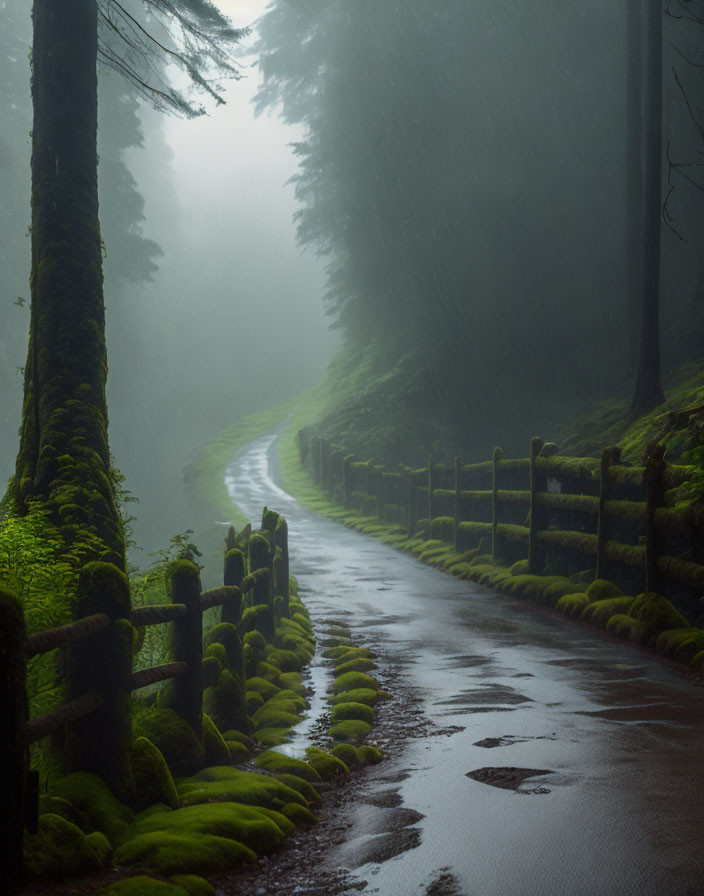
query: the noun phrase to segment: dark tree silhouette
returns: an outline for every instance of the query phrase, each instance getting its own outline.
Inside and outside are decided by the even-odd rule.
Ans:
[[[237,76],[237,67],[228,60],[226,46],[241,36],[208,0],[189,0],[178,4],[162,0],[149,0],[143,5],[155,15],[148,32],[135,15],[115,0],[34,0],[33,74],[31,319],[19,453],[11,493],[17,512],[25,512],[32,497],[44,500],[69,541],[85,527],[97,532],[106,546],[104,557],[124,566],[124,540],[110,468],[105,388],[107,372],[101,241],[98,213],[97,146],[97,58],[124,74],[161,107],[190,116],[203,113],[184,93],[160,81],[159,55],[182,66],[194,86],[222,103],[220,88],[206,77],[209,67],[226,76]]]
[[[645,92],[646,96],[646,134],[645,189],[643,211],[643,271],[639,358],[635,392],[631,408],[632,417],[638,418],[665,401],[661,380],[660,333],[660,258],[662,203],[662,55],[663,9],[661,0],[648,0],[646,74]]]

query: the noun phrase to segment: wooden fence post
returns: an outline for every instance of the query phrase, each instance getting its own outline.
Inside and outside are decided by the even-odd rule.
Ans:
[[[75,642],[68,649],[68,699],[75,699],[90,691],[101,691],[104,696],[103,702],[96,710],[70,724],[68,766],[71,771],[87,771],[101,776],[117,795],[124,795],[130,780],[130,751],[132,736],[130,708],[132,658],[134,630],[129,620],[131,613],[129,585],[125,574],[112,563],[90,562],[83,567],[79,576],[77,598],[73,607],[74,620],[95,614],[106,614],[110,620],[108,626],[91,638]]]
[[[0,866],[3,870],[3,877],[10,888],[19,883],[22,871],[23,849],[23,832],[25,821],[25,789],[27,777],[27,751],[23,739],[23,730],[27,717],[26,676],[26,632],[22,604],[11,591],[0,588],[0,712],[3,722],[3,735],[0,739],[0,807]]]
[[[428,529],[428,537],[430,537],[430,530],[433,517],[433,486],[432,463],[432,457],[429,452],[428,459],[428,467],[427,490],[428,488],[427,503]]]
[[[645,469],[646,489],[645,553],[645,591],[649,592],[661,590],[661,578],[657,563],[660,550],[659,539],[655,523],[655,510],[664,504],[664,448],[661,444],[657,443],[647,448]]]
[[[172,648],[174,661],[187,663],[187,673],[173,680],[173,692],[172,707],[193,729],[200,739],[202,727],[202,693],[203,689],[202,666],[202,613],[200,601],[201,590],[199,569],[196,564],[188,560],[179,560],[172,563],[171,574],[172,602],[186,605],[186,614],[174,620],[172,632]]]
[[[407,515],[408,537],[411,538],[415,535],[417,520],[417,483],[414,469],[408,470],[408,493],[407,500],[408,508]]]
[[[530,515],[528,559],[529,573],[537,575],[542,573],[544,568],[544,553],[538,544],[538,536],[542,526],[542,512],[536,500],[536,495],[546,490],[547,486],[547,478],[545,474],[541,474],[537,469],[536,461],[544,444],[544,440],[538,437],[531,439],[530,446]]]
[[[608,476],[609,466],[613,463],[617,463],[620,457],[620,449],[615,447],[607,447],[602,452],[600,462],[600,472],[599,495],[597,526],[597,551],[595,575],[597,579],[606,578],[606,559],[605,548],[608,537],[608,520],[606,512],[606,502],[608,498]]]
[[[503,450],[499,447],[495,447],[493,451],[492,462],[492,561],[495,562],[500,553],[500,547],[498,531],[498,481],[499,465],[500,461],[503,456]]]
[[[453,546],[456,553],[458,549],[461,499],[461,472],[462,466],[459,457],[455,457],[454,462],[454,484],[455,488],[454,501],[454,533]]]
[[[239,586],[246,575],[246,559],[244,553],[236,547],[225,553],[223,581],[225,586]],[[223,602],[221,610],[221,622],[238,625],[241,617],[242,594],[235,596],[229,597]]]
[[[275,597],[281,596],[284,601],[282,615],[290,618],[290,583],[289,579],[290,573],[288,538],[288,527],[285,518],[280,516],[274,533],[273,588]]]

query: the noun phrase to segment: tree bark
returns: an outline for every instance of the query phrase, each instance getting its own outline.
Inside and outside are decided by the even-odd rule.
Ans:
[[[45,500],[70,541],[79,529],[93,528],[109,548],[105,558],[124,566],[124,539],[110,474],[105,386],[107,373],[101,242],[98,215],[97,146],[97,5],[95,0],[35,0],[33,49],[32,226],[31,316],[22,426],[14,487],[18,510],[23,513],[31,496]]]
[[[631,408],[632,417],[638,418],[665,401],[661,380],[659,317],[661,216],[662,198],[662,35],[663,11],[661,0],[648,0],[647,72],[646,79],[646,147],[643,244],[643,274],[639,361],[635,392]]]
[[[631,375],[637,371],[641,314],[641,292],[643,257],[643,221],[642,217],[643,195],[643,123],[643,27],[642,0],[627,0],[626,15],[626,128],[625,160],[626,164],[626,250],[628,349],[628,368]]]

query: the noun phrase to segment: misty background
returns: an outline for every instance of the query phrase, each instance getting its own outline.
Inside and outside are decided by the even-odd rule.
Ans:
[[[442,0],[276,0],[270,2],[221,3],[238,27],[264,17],[238,52],[244,78],[226,87],[227,105],[189,122],[157,114],[112,72],[100,70],[100,192],[108,331],[110,434],[112,451],[137,504],[136,540],[149,552],[192,524],[182,488],[182,470],[193,450],[240,416],[283,401],[321,379],[342,343],[328,379],[336,402],[323,411],[322,431],[361,456],[388,462],[422,460],[429,450],[483,461],[496,443],[524,455],[530,435],[551,436],[563,421],[594,402],[631,390],[635,363],[627,346],[636,321],[626,302],[625,84],[627,63],[624,6],[598,0],[585,4]],[[0,486],[11,476],[15,458],[27,333],[29,252],[30,17],[27,0],[0,0],[0,197]],[[665,372],[702,355],[704,274],[699,236],[704,222],[703,194],[683,178],[704,150],[702,77],[680,54],[702,64],[700,38],[690,22],[671,14],[665,20],[665,137],[669,156],[683,167],[662,172],[673,229],[663,228],[662,331]]]
[[[104,262],[109,370],[108,385],[111,451],[129,489],[140,501],[128,509],[136,515],[135,538],[146,554],[163,546],[171,536],[193,525],[183,488],[181,472],[191,452],[232,421],[255,410],[277,404],[321,380],[337,343],[321,308],[322,278],[320,262],[295,245],[293,188],[285,186],[297,167],[290,144],[300,137],[300,129],[288,127],[272,114],[255,117],[251,103],[259,77],[252,67],[252,36],[239,49],[243,78],[226,86],[227,106],[208,108],[208,116],[185,121],[154,112],[115,72],[99,69],[99,175],[101,226],[106,253]],[[29,315],[28,305],[15,305],[18,296],[28,300],[30,261],[30,133],[32,126],[29,56],[31,37],[30,5],[24,0],[0,1],[0,100],[3,106],[0,139],[0,491],[13,471],[17,449]],[[236,25],[248,25],[264,10],[265,2],[231,3]]]

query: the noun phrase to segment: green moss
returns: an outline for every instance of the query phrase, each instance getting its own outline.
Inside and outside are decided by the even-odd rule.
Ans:
[[[247,714],[246,693],[242,679],[227,669],[223,669],[216,684],[206,689],[203,694],[203,709],[212,719],[218,729],[222,730],[235,729],[240,730],[248,728],[249,723]]]
[[[256,676],[269,681],[278,687],[280,684],[281,672],[276,666],[266,661],[260,661],[255,668]]]
[[[151,741],[144,737],[137,737],[132,746],[131,759],[134,787],[134,808],[139,810],[156,803],[162,803],[173,808],[178,808],[179,800],[173,778],[166,762],[161,752]]]
[[[582,612],[582,619],[605,628],[611,616],[617,613],[628,613],[628,612],[634,600],[634,597],[621,595],[621,596],[598,600],[592,602],[587,605]]]
[[[250,758],[251,752],[242,742],[225,739],[226,744],[229,752],[230,759],[229,761],[233,764],[241,764],[245,762]]]
[[[256,735],[258,742],[265,747],[275,747],[287,743],[291,738],[291,729],[287,727],[263,727],[257,730]]]
[[[238,742],[245,746],[249,750],[251,750],[254,744],[253,739],[248,734],[231,728],[230,730],[223,732],[223,738],[227,741],[231,741]]]
[[[349,768],[339,757],[331,753],[326,752],[316,747],[311,747],[307,749],[306,754],[309,764],[317,771],[323,781],[332,781],[342,777],[346,777],[349,773]]]
[[[198,836],[211,835],[222,837],[242,843],[259,855],[271,853],[282,841],[286,831],[274,822],[265,809],[254,806],[225,801],[212,804],[188,806],[174,811],[154,812],[135,820],[128,831],[126,842],[149,833],[164,832]]]
[[[346,720],[332,727],[329,731],[329,735],[336,741],[354,744],[359,744],[370,732],[372,727],[369,723],[358,720]]]
[[[277,780],[301,794],[308,804],[318,805],[321,801],[319,795],[313,786],[310,782],[296,775],[288,773],[276,773],[275,776]]]
[[[144,875],[138,875],[115,882],[101,892],[101,896],[189,896],[189,891],[177,883],[175,879],[170,883]]]
[[[565,595],[558,600],[556,607],[559,611],[569,616],[580,616],[585,608],[588,606],[589,601],[586,593],[579,592]]]
[[[281,674],[279,684],[284,689],[293,691],[300,695],[305,695],[307,689],[303,682],[303,675],[299,672],[287,672]]]
[[[288,802],[299,802],[302,806],[306,801],[295,791],[270,776],[234,769],[229,766],[204,769],[192,778],[176,783],[184,806],[213,802],[233,802],[275,809],[279,809]]]
[[[90,847],[95,854],[102,868],[106,868],[110,866],[113,850],[112,846],[106,836],[101,831],[94,831],[86,835],[86,838]]]
[[[358,719],[366,722],[372,725],[374,718],[374,712],[371,707],[361,703],[351,702],[341,702],[334,705],[332,712],[332,721],[337,722],[349,719]]]
[[[373,660],[365,657],[357,657],[342,663],[337,666],[335,672],[336,677],[351,672],[367,672],[375,668],[375,664]]]
[[[661,632],[671,629],[692,628],[687,621],[665,597],[656,593],[646,593],[637,596],[630,608],[629,615],[644,624],[644,638],[649,639]]]
[[[611,582],[603,579],[595,579],[586,590],[586,593],[590,602],[599,601],[620,596],[622,595],[622,591],[617,586]]]
[[[656,639],[656,649],[684,663],[691,663],[694,659],[704,648],[704,631],[699,628],[689,627],[663,631]]]
[[[383,760],[383,754],[380,749],[372,745],[363,745],[357,748],[357,753],[360,764],[364,766],[369,765],[377,764]]]
[[[284,805],[281,810],[285,817],[289,819],[297,826],[317,824],[318,818],[307,808],[295,803]]]
[[[574,585],[568,578],[564,578],[547,585],[543,590],[540,599],[541,602],[549,606],[555,606],[560,598],[567,594],[574,593]]]
[[[633,619],[630,615],[617,613],[611,616],[608,621],[606,627],[608,632],[617,636],[628,640],[634,643],[639,643],[643,641],[647,627],[645,623],[639,620]]]
[[[215,891],[211,884],[202,877],[195,875],[177,875],[171,878],[172,883],[184,889],[191,896],[215,896]]]
[[[368,688],[359,688],[341,692],[329,698],[329,702],[333,705],[344,703],[355,703],[362,704],[372,707],[379,699],[379,691]]]
[[[40,815],[37,834],[33,835],[26,835],[24,841],[24,865],[30,874],[38,876],[50,875],[56,877],[80,874],[101,869],[101,862],[88,839],[81,829],[61,816],[50,814]]]
[[[302,716],[290,713],[277,709],[274,707],[267,709],[268,704],[266,704],[255,714],[254,723],[256,733],[261,729],[272,728],[284,728],[288,729],[294,726],[301,720]]]
[[[204,649],[204,657],[213,657],[219,660],[223,667],[229,664],[226,648],[223,644],[216,642],[207,645]]]
[[[48,794],[41,794],[39,800],[39,814],[53,814],[58,815],[73,823],[80,827],[81,823],[81,819],[79,811],[66,800],[62,798]]]
[[[294,651],[285,650],[268,645],[266,649],[266,660],[281,672],[294,672],[299,671],[304,664]]]
[[[79,813],[81,820],[81,827],[87,831],[99,830],[104,834],[114,846],[124,834],[134,815],[133,811],[117,799],[102,779],[95,775],[85,772],[76,772],[57,781],[52,789],[52,793],[70,803]]]
[[[236,626],[228,623],[220,623],[212,628],[205,637],[206,653],[212,645],[221,645],[225,652],[226,660],[222,663],[234,673],[240,675],[244,675],[244,647]],[[220,651],[218,658],[222,660]]]
[[[259,676],[255,676],[247,679],[246,683],[247,691],[259,693],[264,701],[268,701],[272,697],[279,691],[279,687],[270,681]]]
[[[124,843],[116,850],[114,857],[115,864],[127,867],[138,867],[152,870],[165,875],[200,872],[207,873],[230,870],[255,860],[255,853],[242,844],[223,837],[207,835],[157,831],[139,836]]]
[[[209,657],[204,657],[202,661],[202,678],[204,687],[214,686],[217,682],[219,676],[223,669],[223,665],[218,658],[211,656]]]
[[[379,683],[372,677],[362,672],[347,672],[336,678],[334,685],[334,693],[336,694],[357,689],[370,689],[376,691],[379,689]]]
[[[205,753],[205,760],[208,765],[220,765],[227,764],[231,759],[230,751],[219,729],[210,717],[205,713],[202,714],[202,740]]]
[[[271,751],[267,751],[259,755],[255,761],[258,766],[270,772],[279,774],[284,773],[292,774],[304,779],[312,783],[319,783],[322,779],[316,770],[308,763],[302,760],[286,756],[283,754]]]
[[[350,744],[344,743],[338,743],[331,749],[330,753],[339,759],[350,769],[359,767],[360,763],[358,755],[358,751],[356,747]]]
[[[191,727],[171,709],[162,709],[148,708],[141,712],[134,721],[134,733],[136,737],[145,737],[155,745],[163,755],[169,768],[174,775],[185,775],[192,774],[202,766],[205,760],[205,751]]]
[[[440,540],[444,542],[450,543],[454,541],[454,517],[445,516],[443,517],[437,517],[432,520],[430,526],[430,538]]]
[[[514,576],[525,575],[529,573],[528,559],[516,561],[510,568],[510,573]]]

